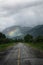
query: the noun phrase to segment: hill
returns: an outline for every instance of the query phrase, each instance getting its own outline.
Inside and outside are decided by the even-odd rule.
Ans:
[[[39,25],[34,27],[26,33],[30,34],[35,37],[42,35],[43,35],[43,25]]]
[[[4,30],[3,31],[4,34],[9,38],[21,38],[26,34],[28,33],[25,33],[31,29],[31,27],[25,27],[15,26],[11,26],[13,27],[9,27]]]

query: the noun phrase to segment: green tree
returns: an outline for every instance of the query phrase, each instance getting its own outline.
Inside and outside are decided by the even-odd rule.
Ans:
[[[0,32],[0,40],[2,38],[6,38],[6,36]]]
[[[27,42],[32,42],[33,40],[33,36],[29,35],[28,33],[24,38],[24,41]]]
[[[0,32],[0,44],[5,42],[6,36],[4,34]]]
[[[36,42],[43,42],[43,36],[39,36],[35,38]]]

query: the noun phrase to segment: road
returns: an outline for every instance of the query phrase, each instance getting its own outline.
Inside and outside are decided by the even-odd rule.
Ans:
[[[10,51],[8,49],[8,53],[6,55],[5,54],[3,59],[0,64],[1,65],[43,65],[43,58],[38,58],[38,52],[36,51],[34,51],[31,49],[32,48],[25,45],[22,43],[18,43],[15,47],[14,45]]]

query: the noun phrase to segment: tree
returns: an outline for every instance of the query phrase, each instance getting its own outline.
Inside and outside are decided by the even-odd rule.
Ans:
[[[6,36],[0,32],[0,40],[2,38],[6,38]]]
[[[24,38],[24,41],[27,42],[32,42],[33,40],[33,36],[29,35],[28,33]]]
[[[6,36],[4,34],[0,32],[0,44],[5,42]]]
[[[36,36],[36,40],[35,38],[36,42],[43,42],[43,36],[38,36],[37,38]]]

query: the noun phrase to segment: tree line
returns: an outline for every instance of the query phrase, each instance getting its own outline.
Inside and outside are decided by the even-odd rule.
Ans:
[[[14,42],[14,40],[6,37],[6,35],[0,32],[0,44],[10,43]]]
[[[40,42],[38,43],[43,42],[43,36],[37,36],[35,39],[32,35],[28,34],[23,37],[25,38],[23,39],[16,39],[18,38],[14,39],[11,39],[6,37],[5,34],[4,34],[0,32],[0,44],[10,43],[15,42],[25,42],[26,43],[31,42],[35,43]]]
[[[24,38],[24,41],[27,42],[39,43],[43,43],[43,36],[41,36],[41,35],[34,38],[32,35],[27,34]]]

